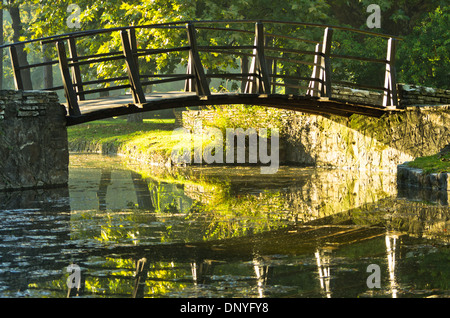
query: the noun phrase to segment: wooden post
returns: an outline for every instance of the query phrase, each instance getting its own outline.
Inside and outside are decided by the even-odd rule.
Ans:
[[[319,91],[321,91],[323,86],[322,83],[314,79],[320,79],[320,68],[322,64],[322,57],[320,54],[322,51],[322,44],[317,44],[315,50],[316,54],[314,58],[314,64],[313,71],[311,77],[312,78],[308,87],[311,88],[307,90],[307,95],[317,97],[319,96]]]
[[[14,77],[15,87],[16,90],[23,90],[24,88],[23,82],[20,69],[20,64],[18,56],[16,47],[14,46],[10,46],[10,51],[11,63]]]
[[[79,65],[73,65],[72,68],[72,74],[73,82],[75,85],[75,90],[78,94],[78,99],[81,100],[85,100],[85,96],[83,92],[83,86],[81,86],[82,82],[80,67]],[[74,63],[78,62],[78,56],[76,46],[75,39],[71,37],[68,41],[68,45],[70,57],[72,59],[72,63]]]
[[[133,55],[135,62],[136,67],[139,72],[139,61],[138,56],[134,53],[137,53],[137,44],[136,33],[134,28],[129,28],[128,31],[130,45],[131,51]]]
[[[193,78],[188,78],[190,79],[186,79],[185,84],[185,92],[192,92],[196,91],[196,87],[195,82]],[[189,75],[194,75],[195,73],[195,72],[192,61],[191,55],[189,53],[189,58],[187,66],[186,74]]]
[[[76,92],[74,91],[68,64],[64,42],[59,40],[56,44],[57,48],[59,63],[65,94],[66,99],[68,104],[69,112],[69,116],[80,116],[81,114],[77,100]]]
[[[246,89],[246,93],[251,93],[270,94],[270,84],[269,73],[265,57],[264,50],[265,39],[264,34],[264,28],[263,23],[257,22],[255,28],[255,40],[254,44],[255,48],[253,52],[254,56],[251,65],[250,69],[250,73],[256,73],[258,76],[255,83],[251,75],[248,79]]]
[[[199,55],[196,38],[194,25],[191,22],[186,24],[187,29],[188,39],[190,47],[189,55],[189,59],[191,63],[192,70],[194,73],[196,85],[196,91],[198,95],[202,95],[207,96],[211,94],[210,91],[209,86],[207,82],[204,70]]]
[[[122,46],[124,55],[127,67],[128,75],[133,96],[134,102],[137,104],[143,104],[146,102],[140,80],[139,72],[135,62],[135,59],[132,53],[130,42],[129,34],[127,30],[122,30],[121,34]]]
[[[331,49],[331,44],[333,32],[333,28],[327,27],[324,32],[322,47],[322,52],[323,56],[321,60],[321,68],[320,72],[321,76],[319,77],[325,82],[322,86],[322,92],[321,96],[325,96],[330,98],[332,93],[331,69],[330,55]]]
[[[240,69],[241,67],[241,73],[244,74],[249,72],[248,61],[248,60],[246,56],[241,56],[241,64]],[[247,81],[244,80],[244,77],[242,77],[241,84],[241,93],[245,92],[245,88],[246,88]]]
[[[398,101],[396,83],[395,55],[396,55],[397,44],[397,40],[393,38],[389,38],[388,42],[387,51],[387,59],[385,75],[385,81],[384,88],[385,88],[383,100],[383,106],[393,106],[398,107]]]

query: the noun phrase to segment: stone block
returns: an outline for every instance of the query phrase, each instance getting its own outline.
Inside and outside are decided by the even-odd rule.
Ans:
[[[65,122],[65,108],[57,102],[57,95],[53,92],[27,91],[0,91],[0,101],[2,101],[2,108],[0,126],[0,190],[51,187],[67,185],[68,179],[68,156],[67,133]]]

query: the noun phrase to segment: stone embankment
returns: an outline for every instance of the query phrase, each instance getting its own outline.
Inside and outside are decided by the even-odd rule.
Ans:
[[[53,187],[68,184],[68,163],[69,159],[67,141],[67,132],[65,122],[65,107],[59,103],[57,93],[37,91],[18,91],[6,90],[0,92],[0,190]]]
[[[434,191],[448,191],[448,174],[425,174],[420,170],[408,167],[406,163],[420,157],[434,155],[450,143],[450,90],[436,89],[402,84],[397,87],[403,112],[394,112],[381,118],[373,118],[356,115],[346,118],[335,116],[319,116],[284,110],[277,110],[275,116],[273,111],[262,110],[252,116],[263,122],[270,122],[270,115],[280,119],[283,127],[280,136],[280,144],[285,145],[282,157],[283,163],[288,163],[359,170],[385,171],[396,173],[398,168],[398,180],[401,185],[412,185]],[[193,129],[195,123],[200,121],[205,125],[214,121],[219,116],[226,116],[218,120],[222,122],[232,122],[237,116],[233,115],[233,108],[231,107],[226,111],[217,112],[213,111],[191,111],[183,112],[183,124],[185,128]],[[333,97],[360,102],[380,103],[382,97],[380,93],[358,90],[342,87],[334,87]]]
[[[405,186],[414,186],[422,188],[426,188],[434,190],[443,191],[447,191],[449,183],[449,173],[426,173],[421,169],[414,168],[409,166],[405,163],[406,164],[399,165],[397,169],[397,180],[398,184]]]

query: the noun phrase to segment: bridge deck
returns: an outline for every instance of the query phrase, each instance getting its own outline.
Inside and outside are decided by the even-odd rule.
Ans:
[[[67,125],[74,125],[95,120],[141,112],[154,111],[163,109],[178,108],[197,106],[230,105],[235,104],[258,105],[291,110],[305,113],[321,115],[335,115],[348,117],[354,114],[359,114],[372,117],[380,117],[388,112],[397,111],[402,111],[392,107],[382,107],[365,104],[357,104],[342,100],[329,98],[320,97],[274,94],[220,93],[213,93],[208,96],[199,96],[194,92],[166,92],[162,93],[145,94],[146,103],[142,104],[135,104],[131,94],[127,95],[102,97],[95,99],[79,101],[79,104],[82,115],[77,117],[71,116],[67,116]],[[67,104],[64,105],[68,108]]]

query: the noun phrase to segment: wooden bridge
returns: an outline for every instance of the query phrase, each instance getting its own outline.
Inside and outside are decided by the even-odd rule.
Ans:
[[[307,23],[274,21],[189,21],[140,26],[134,26],[77,32],[5,45],[0,48],[9,47],[16,90],[33,89],[24,85],[23,75],[25,71],[38,71],[45,67],[59,66],[63,86],[45,86],[40,89],[64,92],[68,112],[67,126],[104,118],[147,111],[192,106],[235,104],[257,105],[289,109],[314,114],[331,114],[345,116],[356,114],[379,117],[398,108],[395,71],[395,55],[398,38],[372,32],[340,27]],[[368,58],[369,52],[360,52],[359,56],[351,56],[334,53],[333,34],[337,32],[350,32],[362,37],[375,37],[386,41],[386,55],[380,58]],[[384,78],[384,86],[376,86],[334,79],[335,60],[349,60],[379,64]],[[339,85],[382,92],[384,96],[377,105],[332,98],[333,85]],[[32,64],[20,63],[18,53],[27,44],[43,51],[53,47],[53,59],[44,54],[41,62]],[[118,44],[116,50],[90,52],[89,41],[111,41]],[[218,91],[212,88],[211,81],[217,78],[224,80],[232,86]],[[154,39],[158,32],[165,34],[174,44],[156,45]],[[168,83],[178,83],[179,89],[174,92],[158,88]],[[102,72],[106,67],[113,76],[106,78]],[[305,33],[318,35],[315,39],[302,37]],[[228,61],[225,67],[217,67],[222,61]],[[169,62],[177,67],[165,67]],[[286,69],[296,70],[289,74]]]

